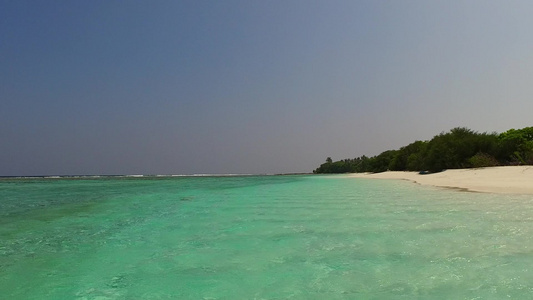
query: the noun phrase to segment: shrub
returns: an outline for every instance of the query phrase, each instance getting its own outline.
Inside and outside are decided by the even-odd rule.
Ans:
[[[471,165],[472,167],[476,168],[487,167],[498,166],[499,164],[498,160],[494,157],[488,154],[482,152],[478,152],[477,154],[471,157],[468,161]]]

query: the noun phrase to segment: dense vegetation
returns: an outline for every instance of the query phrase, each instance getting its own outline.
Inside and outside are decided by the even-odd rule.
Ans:
[[[397,171],[424,171],[437,172],[445,169],[485,167],[503,165],[533,165],[533,127],[528,127],[521,129],[511,129],[501,134],[493,133],[479,133],[463,127],[457,127],[446,133],[442,133],[427,141],[416,141],[397,150],[389,150],[373,157],[363,156],[352,159],[346,159],[333,162],[329,156],[325,162],[312,172],[317,173],[377,172],[390,170]]]

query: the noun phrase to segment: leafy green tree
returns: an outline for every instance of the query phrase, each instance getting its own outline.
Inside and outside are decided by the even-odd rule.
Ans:
[[[389,166],[394,158],[396,154],[399,151],[395,150],[390,150],[383,152],[377,156],[373,157],[370,162],[370,171],[373,172],[383,172],[389,170]]]
[[[501,134],[491,133],[479,133],[464,127],[452,128],[449,132],[437,135],[429,141],[416,141],[397,150],[389,150],[373,157],[362,156],[352,159],[346,159],[334,162],[329,156],[325,162],[312,172],[317,173],[375,172],[380,172],[388,170],[404,170],[415,171],[420,170],[439,171],[452,168],[459,168],[480,167],[510,164],[533,164],[533,127],[528,127],[521,129],[511,129]]]
[[[452,168],[464,168],[471,167],[469,159],[479,152],[482,152],[492,156],[497,152],[497,138],[496,134],[488,134],[486,133],[480,134],[464,127],[459,127],[451,130],[447,133],[442,133],[436,136],[428,143],[428,147],[423,159],[424,161],[424,168],[431,171],[439,171]]]
[[[499,135],[498,137],[500,149],[499,158],[512,164],[533,164],[533,127],[527,127],[522,129],[511,129]]]
[[[415,153],[413,153],[408,157],[406,170],[409,171],[418,171],[423,170],[425,169],[425,165],[423,153],[424,153],[425,149],[422,149],[422,151]]]
[[[417,157],[421,157],[421,154],[425,149],[427,142],[420,141],[416,141],[408,145],[400,148],[396,153],[389,166],[389,169],[394,171],[419,170],[418,165],[413,158]],[[412,155],[411,164],[409,164],[409,159]]]

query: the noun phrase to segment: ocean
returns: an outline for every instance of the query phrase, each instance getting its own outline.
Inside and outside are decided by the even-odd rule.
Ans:
[[[485,194],[422,186],[407,181],[359,179],[338,175],[293,175],[289,176],[37,178],[0,179],[0,299],[346,299],[533,299],[533,196]]]

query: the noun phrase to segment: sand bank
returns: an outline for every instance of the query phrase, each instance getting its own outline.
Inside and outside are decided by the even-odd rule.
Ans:
[[[470,169],[451,169],[438,173],[422,175],[417,172],[403,172],[391,171],[380,173],[359,173],[347,175],[350,177],[359,178],[390,179],[398,179],[409,180],[424,185],[428,185],[440,187],[464,189],[470,191],[509,194],[533,194],[533,166],[505,166],[503,167],[497,167]]]

